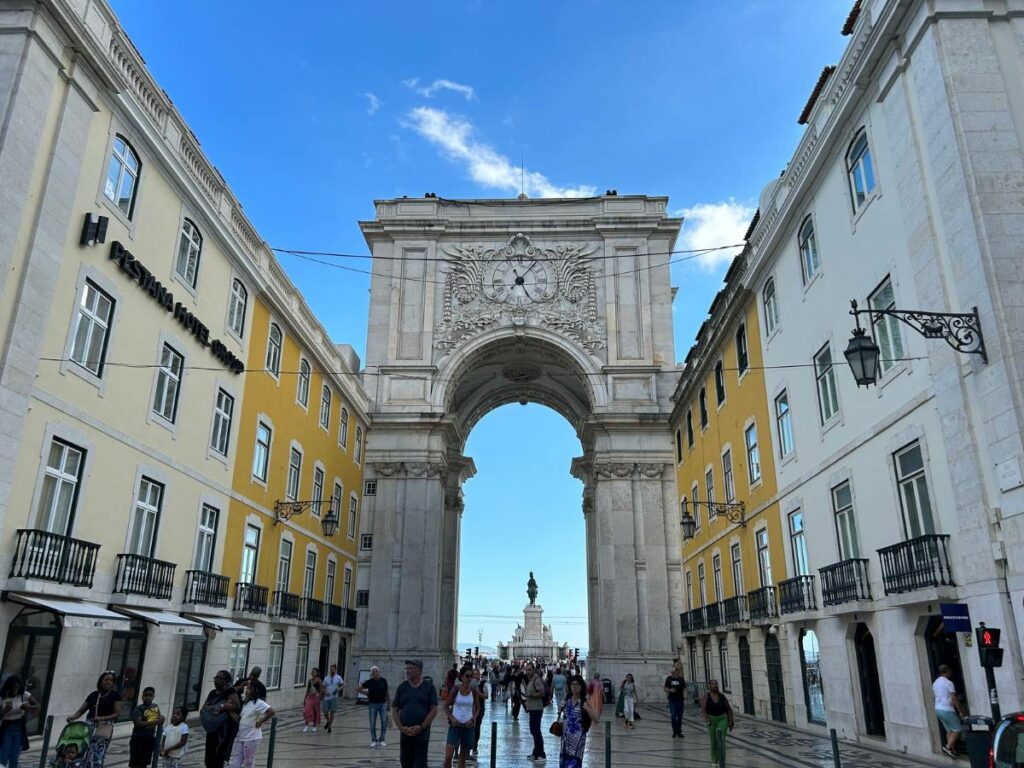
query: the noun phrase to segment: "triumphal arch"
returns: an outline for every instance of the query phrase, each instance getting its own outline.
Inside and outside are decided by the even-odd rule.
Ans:
[[[363,509],[363,537],[358,584],[363,593],[354,666],[357,671],[376,663],[397,684],[403,659],[419,657],[436,680],[455,660],[460,522],[465,511],[461,485],[475,473],[473,460],[462,452],[474,424],[492,409],[508,403],[543,403],[573,424],[584,450],[567,469],[584,483],[582,510],[586,531],[590,669],[617,680],[628,670],[649,690],[660,685],[680,643],[678,617],[682,607],[680,535],[669,424],[670,398],[676,383],[669,260],[681,221],[666,214],[667,197],[609,195],[583,199],[450,200],[433,197],[376,201],[376,219],[360,223],[373,257],[365,382],[371,398],[372,423],[365,452],[367,489]]]

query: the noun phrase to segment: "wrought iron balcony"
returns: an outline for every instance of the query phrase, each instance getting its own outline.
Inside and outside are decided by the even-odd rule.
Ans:
[[[774,586],[765,586],[752,591],[747,596],[747,604],[749,611],[749,617],[751,621],[759,621],[774,618],[778,616],[778,611]]]
[[[719,626],[723,623],[722,610],[722,606],[721,602],[716,602],[705,606],[705,623],[707,628],[713,628]]]
[[[326,623],[331,626],[340,627],[343,625],[344,619],[344,609],[340,606],[333,604],[326,604]]]
[[[814,587],[815,576],[811,575],[802,575],[780,582],[778,586],[780,609],[782,614],[816,610],[816,597]]]
[[[117,557],[117,566],[114,593],[140,595],[156,599],[171,600],[176,564],[136,554],[120,553]]]
[[[273,602],[271,610],[271,614],[282,618],[287,618],[298,619],[300,615],[300,599],[299,595],[292,593],[280,591],[275,591],[273,597]]]
[[[311,623],[321,623],[325,620],[324,604],[322,601],[309,597],[302,597],[300,603],[300,618],[304,621]]]
[[[706,628],[706,621],[705,608],[703,607],[692,609],[690,612],[691,631],[700,631]]]
[[[261,614],[267,614],[269,588],[255,584],[244,583],[236,583],[235,589],[234,610],[238,612]]]
[[[848,559],[819,569],[822,594],[822,601],[824,606],[832,606],[860,600],[871,600],[871,595],[868,574],[869,561],[865,559]]]
[[[886,595],[903,593],[930,587],[945,586],[955,586],[952,576],[948,550],[949,535],[941,534],[929,534],[904,541],[878,550],[882,571],[884,590]]]
[[[19,528],[9,578],[39,579],[73,586],[92,588],[100,545],[41,530]]]
[[[201,605],[223,608],[227,606],[229,586],[230,581],[228,577],[210,572],[189,569],[186,573],[186,590],[184,602]]]
[[[742,622],[746,620],[746,595],[740,595],[725,599],[722,604],[723,608],[723,623],[728,625]]]
[[[344,608],[345,616],[344,627],[352,630],[356,629],[357,619],[357,610],[350,608]]]

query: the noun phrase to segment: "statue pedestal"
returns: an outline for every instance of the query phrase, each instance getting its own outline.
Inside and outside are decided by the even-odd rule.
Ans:
[[[539,641],[543,639],[543,625],[542,621],[543,609],[540,605],[527,605],[524,609],[524,640],[528,641],[532,640]]]
[[[543,623],[543,609],[541,605],[528,605],[523,608],[524,624],[516,629],[512,640],[509,644],[510,657],[517,659],[529,659],[540,658],[553,660],[559,658],[559,649],[554,641],[550,627],[546,627]]]

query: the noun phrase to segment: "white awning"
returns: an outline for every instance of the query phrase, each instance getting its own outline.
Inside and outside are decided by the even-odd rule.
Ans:
[[[140,619],[155,626],[157,631],[181,635],[201,635],[203,631],[203,625],[177,614],[125,606],[114,606],[117,611],[126,615]]]
[[[186,618],[200,623],[205,626],[221,632],[225,632],[232,636],[252,635],[254,631],[253,627],[235,622],[221,617],[192,614],[186,614]]]
[[[64,627],[71,628],[93,628],[125,631],[130,629],[130,620],[124,616],[92,603],[12,592],[6,594],[6,599],[28,606],[51,611],[59,616]]]

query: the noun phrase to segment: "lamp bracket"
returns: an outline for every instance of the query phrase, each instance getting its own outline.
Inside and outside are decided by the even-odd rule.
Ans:
[[[745,504],[743,501],[731,502],[711,502],[696,500],[692,500],[688,503],[694,506],[704,507],[708,509],[711,514],[724,516],[731,523],[740,525],[746,528],[745,509]]]
[[[872,328],[878,316],[891,316],[912,328],[925,338],[945,340],[952,349],[965,354],[978,354],[987,365],[988,360],[977,307],[973,307],[971,313],[946,313],[917,310],[883,309],[872,308],[860,310],[853,301],[850,313],[859,321],[859,314],[867,314]]]
[[[324,504],[323,500],[287,501],[278,500],[274,502],[275,523],[289,521],[293,516],[301,514],[317,505]]]

